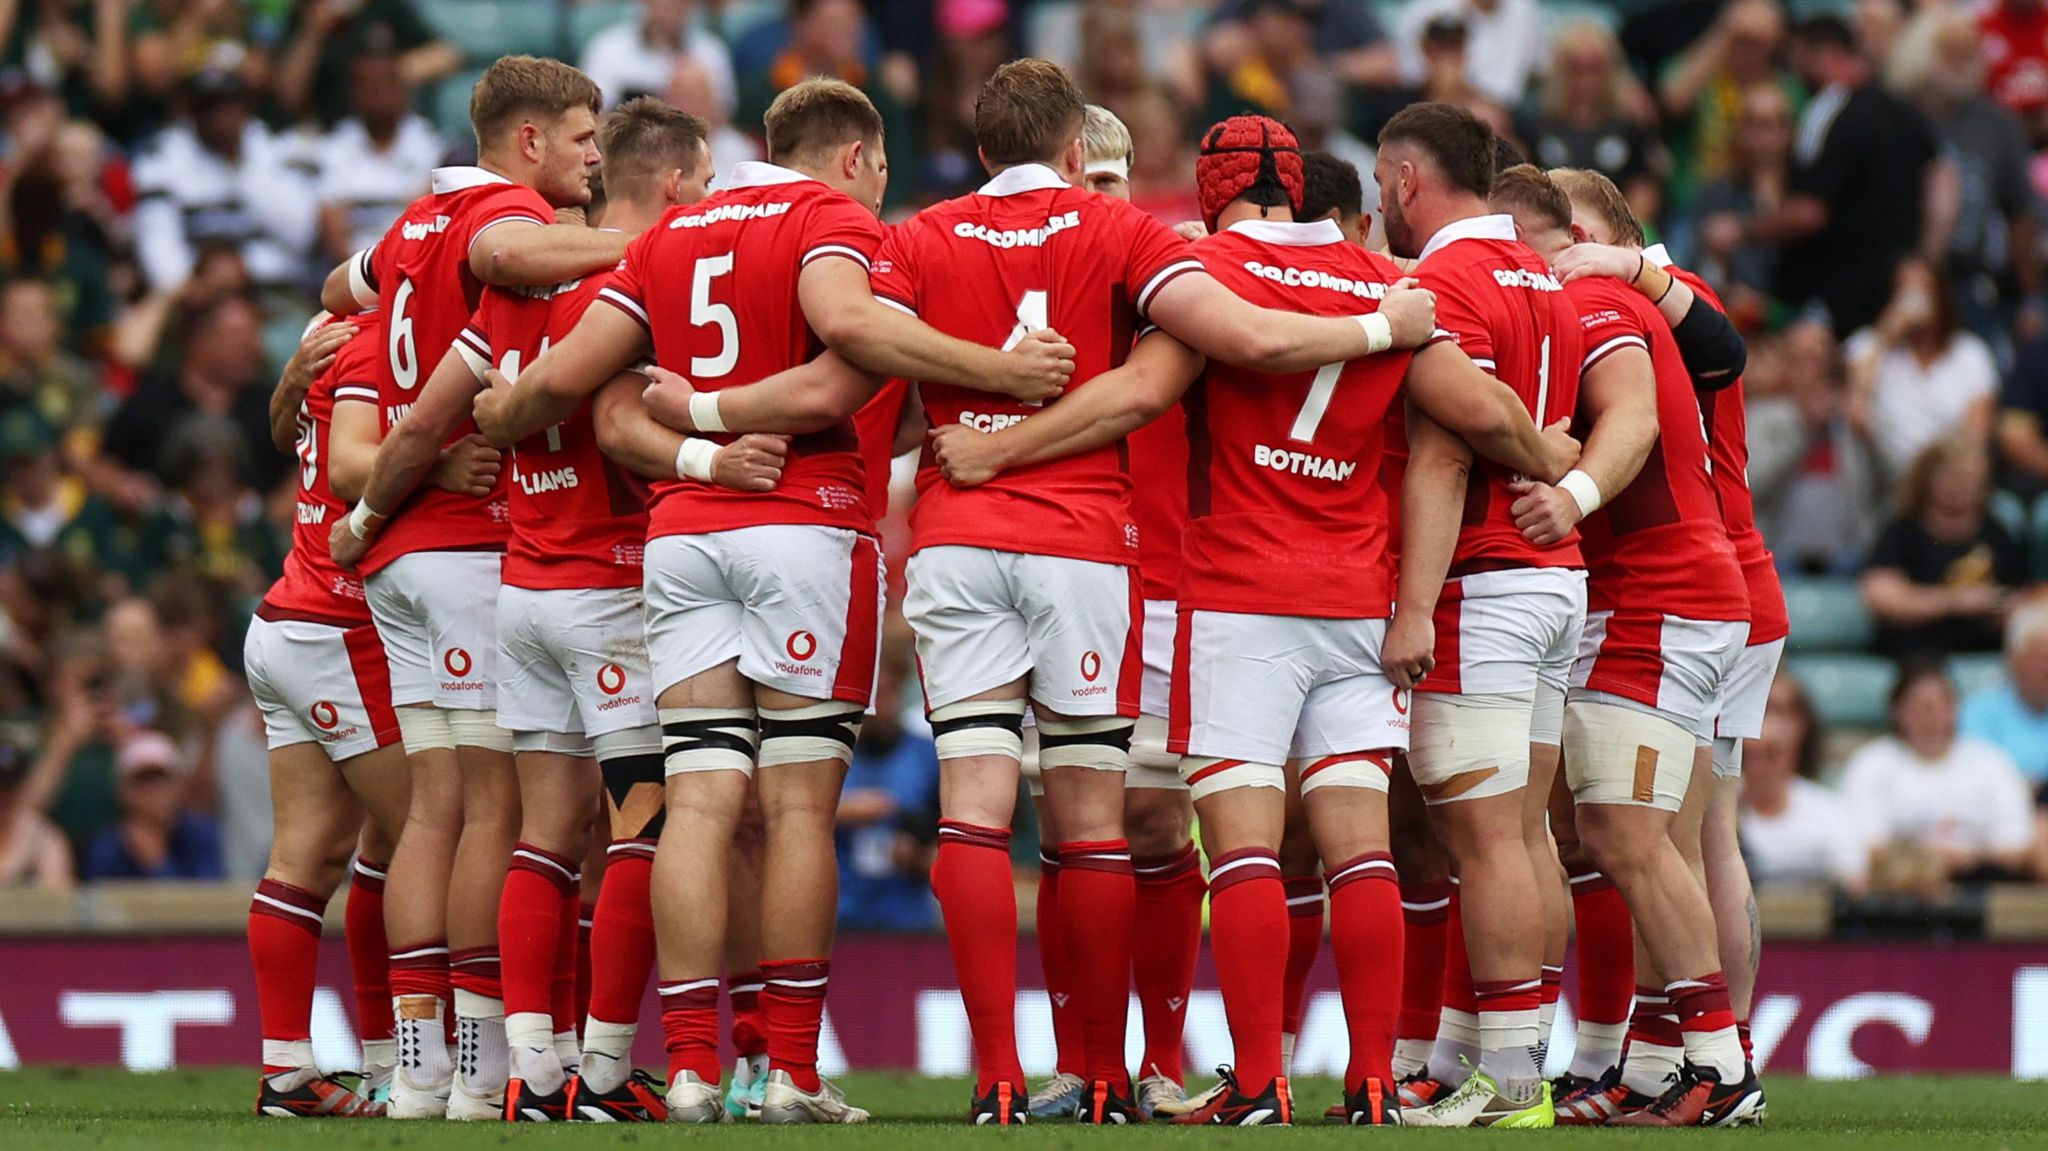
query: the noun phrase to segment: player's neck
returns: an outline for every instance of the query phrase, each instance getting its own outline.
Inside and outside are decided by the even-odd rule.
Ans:
[[[1433,221],[1423,221],[1428,225],[1424,234],[1431,239],[1445,228],[1458,223],[1494,214],[1485,198],[1472,194],[1459,192],[1445,195]],[[1430,240],[1424,239],[1425,247]]]
[[[1262,206],[1239,200],[1226,206],[1218,216],[1217,231],[1226,230],[1237,223],[1249,220],[1292,224],[1295,220],[1292,210],[1285,205],[1275,206]]]
[[[512,183],[530,188],[536,187],[538,167],[521,163],[515,160],[509,161],[496,153],[484,152],[479,155],[476,166],[501,177]]]
[[[607,203],[600,225],[603,229],[634,235],[644,232],[658,220],[666,210],[667,204],[644,205],[633,200],[611,199]]]

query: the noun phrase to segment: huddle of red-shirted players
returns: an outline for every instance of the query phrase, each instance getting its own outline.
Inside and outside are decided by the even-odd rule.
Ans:
[[[1206,132],[1195,172],[1205,219],[1175,232],[1128,204],[1129,133],[1047,61],[1005,64],[980,92],[974,124],[989,183],[889,228],[877,220],[888,172],[880,116],[857,88],[817,79],[786,90],[765,115],[768,157],[712,179],[703,123],[647,98],[603,120],[591,81],[559,61],[507,56],[482,75],[471,100],[479,166],[443,168],[379,243],[336,269],[273,403],[274,432],[302,461],[295,548],[251,628],[246,662],[271,741],[277,843],[248,920],[264,1033],[259,1114],[536,1121],[865,1122],[817,1066],[836,905],[833,814],[875,676],[885,583],[875,529],[896,447],[922,444],[904,598],[941,765],[941,823],[932,874],[974,1043],[972,1122],[1291,1124],[1293,1038],[1327,915],[1351,1049],[1335,1120],[1360,1126],[1743,1125],[1765,1114],[1743,1027],[1757,962],[1752,899],[1732,830],[1741,738],[1755,737],[1787,623],[1745,484],[1741,344],[1704,283],[1668,263],[1603,176],[1503,162],[1484,124],[1452,105],[1412,105],[1382,132],[1376,170],[1388,256],[1367,250],[1358,173],[1263,116],[1234,116]],[[1028,1092],[1014,1034],[1018,918],[1008,830],[1028,761],[1043,834],[1037,925],[1058,1046],[1058,1074]],[[352,1084],[316,1067],[309,1032],[318,928],[353,854],[347,921],[365,1068]],[[1190,1097],[1181,1055],[1205,898],[1235,1062]],[[1548,1038],[1571,936],[1577,936],[1579,1029],[1569,1072],[1545,1079]],[[640,1001],[657,964],[667,1084],[631,1066]],[[1123,1050],[1134,983],[1146,1049],[1135,1079]],[[739,1063],[722,1073],[720,982]]]

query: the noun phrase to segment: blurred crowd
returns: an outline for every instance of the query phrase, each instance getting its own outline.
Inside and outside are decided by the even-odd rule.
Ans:
[[[1060,60],[1133,130],[1135,201],[1170,222],[1193,218],[1192,139],[1215,116],[1259,109],[1369,173],[1378,126],[1409,101],[1468,105],[1538,163],[1596,168],[1615,178],[1657,239],[1722,292],[1749,339],[1751,478],[1764,531],[1789,576],[1835,577],[1875,623],[1874,651],[1901,661],[1889,734],[1850,755],[1833,744],[1789,676],[1754,768],[1746,827],[1763,874],[1929,893],[1970,877],[2048,875],[2031,793],[2048,784],[2048,620],[2029,600],[2048,563],[2048,315],[2041,222],[2048,207],[2048,5],[2036,0],[1053,0],[0,0],[0,885],[114,877],[256,876],[268,846],[262,734],[238,674],[241,629],[282,558],[292,466],[268,442],[267,394],[330,264],[375,238],[439,163],[467,161],[466,92],[475,69],[503,50],[560,55],[589,71],[610,103],[652,92],[710,121],[716,169],[760,155],[759,114],[776,92],[808,74],[832,74],[865,87],[888,120],[892,215],[979,184],[971,114],[978,85],[998,63],[1024,53]],[[936,769],[912,699],[869,724],[841,820],[852,924],[928,925],[921,875]],[[1962,699],[1941,659],[2003,650],[2012,673]]]

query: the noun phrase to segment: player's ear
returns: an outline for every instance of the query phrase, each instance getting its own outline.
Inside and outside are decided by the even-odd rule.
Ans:
[[[522,120],[517,130],[516,142],[519,154],[528,160],[537,161],[541,158],[543,133],[541,128],[530,120]]]
[[[1569,230],[1574,244],[1592,242],[1592,237],[1575,219],[1570,226]]]
[[[991,166],[987,160],[985,151],[977,146],[977,156],[985,172],[992,172]]]
[[[865,141],[856,138],[841,154],[842,177],[849,180],[857,179],[861,172],[861,165],[865,150]]]

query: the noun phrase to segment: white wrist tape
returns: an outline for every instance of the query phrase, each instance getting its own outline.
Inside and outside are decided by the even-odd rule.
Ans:
[[[1386,316],[1376,313],[1354,317],[1365,332],[1368,340],[1367,354],[1377,354],[1390,348],[1394,342],[1391,323]]]
[[[685,438],[677,454],[675,468],[679,478],[708,482],[712,481],[714,461],[720,446],[712,441],[696,438]]]
[[[1571,495],[1580,510],[1581,518],[1592,515],[1602,504],[1603,498],[1596,481],[1583,470],[1574,469],[1561,478],[1556,486]]]
[[[689,403],[689,417],[696,430],[712,433],[719,433],[728,431],[720,415],[717,393],[694,392]]]
[[[366,541],[369,537],[369,522],[372,518],[383,519],[383,514],[374,510],[362,499],[351,510],[347,522],[351,533],[356,539]]]

